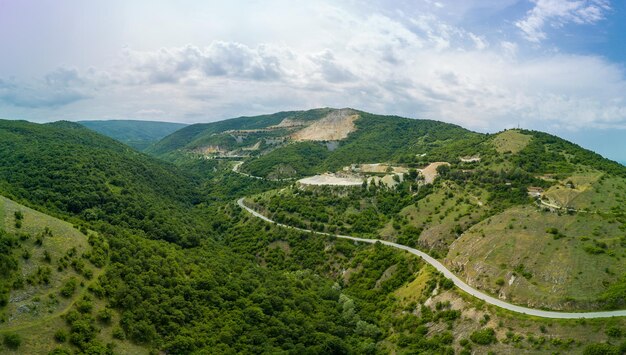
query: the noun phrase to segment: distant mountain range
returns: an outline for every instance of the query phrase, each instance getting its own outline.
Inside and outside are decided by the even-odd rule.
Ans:
[[[160,140],[166,136],[188,125],[185,124],[166,122],[131,120],[96,120],[94,121],[78,121],[82,125],[97,132],[115,139],[132,147],[140,151],[145,149],[152,144]]]

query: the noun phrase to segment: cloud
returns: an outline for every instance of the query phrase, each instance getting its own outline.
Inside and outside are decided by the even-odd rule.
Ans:
[[[610,4],[608,0],[533,0],[535,5],[526,15],[523,19],[516,22],[515,24],[522,32],[523,37],[530,42],[538,43],[546,39],[547,35],[544,29],[549,26],[558,28],[570,23],[579,24],[592,24],[605,19],[605,13],[611,9]]]
[[[193,79],[199,76],[214,77],[224,77],[264,81],[279,80],[283,74],[279,58],[272,53],[272,49],[262,45],[254,48],[235,42],[216,41],[203,48],[191,45],[178,48],[163,48],[154,52],[143,52],[126,49],[119,67],[127,76],[120,79],[136,84],[150,83],[148,84],[178,83],[186,79]]]
[[[521,124],[530,128],[562,127],[572,129],[592,127],[622,127],[626,125],[626,79],[623,68],[600,57],[531,50],[536,46],[526,41],[516,42],[510,33],[497,36],[463,28],[427,11],[416,13],[353,9],[329,4],[318,13],[312,12],[306,19],[309,30],[294,42],[284,41],[280,33],[275,40],[262,43],[248,40],[245,44],[231,38],[209,41],[203,46],[193,44],[150,49],[125,48],[111,66],[84,70],[60,69],[33,81],[17,79],[0,83],[0,100],[18,114],[29,111],[14,108],[53,107],[62,118],[122,118],[143,115],[177,120],[211,121],[230,117],[327,106],[360,108],[366,111],[453,122],[476,130],[496,130]],[[572,23],[588,23],[602,15],[592,8],[606,9],[601,1],[538,1],[525,18],[527,28],[542,32],[548,27]],[[280,12],[288,27],[297,26],[296,20]],[[500,7],[500,2],[490,0],[494,7]],[[452,6],[442,2],[444,11]]]
[[[85,82],[79,75],[75,69],[60,68],[42,77],[44,78],[30,82],[26,82],[6,81],[0,80],[0,101],[13,106],[25,108],[58,108],[88,98],[89,94],[81,87]]]
[[[314,54],[309,57],[318,67],[319,72],[324,80],[331,83],[336,83],[354,81],[357,77],[345,66],[337,63],[334,53],[327,49],[322,52],[317,54]]]

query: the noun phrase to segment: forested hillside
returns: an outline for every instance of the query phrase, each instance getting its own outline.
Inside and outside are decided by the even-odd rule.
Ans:
[[[163,138],[187,126],[186,124],[166,122],[128,120],[109,120],[103,121],[94,120],[90,121],[80,121],[79,123],[86,127],[104,135],[110,137],[126,144],[140,151],[144,150],[153,144],[159,141]]]
[[[75,217],[87,222],[115,225],[139,231],[152,238],[163,239],[183,244],[196,243],[199,236],[208,230],[201,224],[191,223],[190,212],[193,206],[201,202],[203,198],[198,188],[199,184],[182,170],[137,152],[125,145],[87,129],[76,123],[62,122],[42,125],[19,121],[0,121],[0,193],[38,207],[52,213]]]

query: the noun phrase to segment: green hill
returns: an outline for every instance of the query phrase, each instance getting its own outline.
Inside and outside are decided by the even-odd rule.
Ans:
[[[211,145],[223,144],[225,138],[228,145],[234,147],[237,145],[237,140],[228,133],[224,133],[229,131],[252,130],[260,130],[272,126],[280,124],[284,119],[291,118],[295,120],[308,121],[322,118],[326,114],[332,110],[325,108],[306,111],[293,111],[281,112],[273,114],[249,117],[240,117],[211,123],[201,124],[194,124],[184,128],[166,137],[153,146],[146,151],[157,156],[165,156],[171,153],[179,151],[185,152]],[[264,132],[246,132],[249,133],[259,133],[264,137]],[[271,133],[266,136],[273,137]]]
[[[41,125],[22,121],[4,121],[0,122],[0,193],[20,201],[25,201],[49,212],[78,218],[89,223],[104,223],[134,229],[154,238],[182,242],[198,238],[203,226],[190,222],[190,209],[201,200],[198,184],[187,174],[175,167],[138,152],[123,144],[92,131],[76,123],[62,122]],[[175,225],[184,225],[185,235],[179,234]]]
[[[402,162],[412,162],[418,160],[415,155],[431,152],[447,153],[440,150],[455,142],[466,142],[466,147],[456,146],[454,154],[463,154],[463,149],[469,152],[471,145],[480,135],[451,124],[428,120],[417,120],[392,116],[383,116],[350,109],[335,110],[326,108],[306,111],[284,112],[271,115],[237,118],[213,123],[192,125],[174,133],[148,149],[149,153],[175,162],[182,156],[238,158],[252,158],[242,166],[242,170],[253,175],[276,178],[285,178],[308,175],[327,170],[334,170],[353,163]],[[346,130],[346,137],[334,138],[333,131]],[[346,121],[352,115],[358,117],[352,122]]]
[[[187,126],[186,124],[166,122],[131,120],[95,120],[91,121],[79,121],[79,123],[88,128],[102,134],[117,140],[141,151],[174,132]]]
[[[110,315],[111,321],[119,320],[119,313],[107,308],[105,301],[94,296],[89,290],[97,284],[97,280],[104,272],[108,261],[109,245],[103,238],[96,233],[83,228],[79,229],[71,224],[32,209],[0,196],[0,243],[2,251],[2,273],[0,283],[0,334],[18,334],[21,342],[18,353],[39,353],[52,351],[55,347],[55,337],[68,336],[68,332],[63,330],[65,323],[64,317],[77,305],[98,315]],[[127,341],[117,340],[118,351],[124,353],[141,353],[147,351]],[[110,328],[103,322],[99,322],[106,327],[97,335],[98,341],[109,343],[112,339]],[[8,349],[3,349],[3,353],[12,352]]]

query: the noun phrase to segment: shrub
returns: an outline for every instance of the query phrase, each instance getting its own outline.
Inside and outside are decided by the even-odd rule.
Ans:
[[[485,329],[478,330],[474,332],[470,335],[470,339],[475,343],[481,345],[486,345],[491,344],[497,342],[497,339],[495,335],[495,331],[491,328],[483,328]]]
[[[67,298],[71,296],[74,292],[76,287],[76,280],[73,276],[64,284],[60,291],[61,295]]]
[[[126,338],[124,330],[119,326],[117,326],[113,328],[112,334],[113,338],[120,340],[124,340]]]
[[[447,278],[443,278],[443,279],[441,282],[441,287],[446,290],[448,290],[454,287],[454,284],[452,280]]]
[[[112,310],[109,308],[104,308],[97,313],[97,319],[101,322],[106,324],[110,324],[113,314]]]
[[[55,332],[54,337],[55,340],[60,343],[64,343],[67,340],[68,336],[67,332],[63,329],[60,329]]]
[[[597,343],[595,344],[591,344],[585,347],[583,354],[586,355],[619,355],[621,350],[617,347],[609,344],[601,343]]]
[[[609,327],[606,331],[606,334],[610,337],[618,338],[622,336],[622,329],[616,326],[611,326],[613,327]]]
[[[4,335],[4,345],[10,349],[14,350],[19,348],[21,344],[21,338],[18,334],[14,333],[9,333]]]

